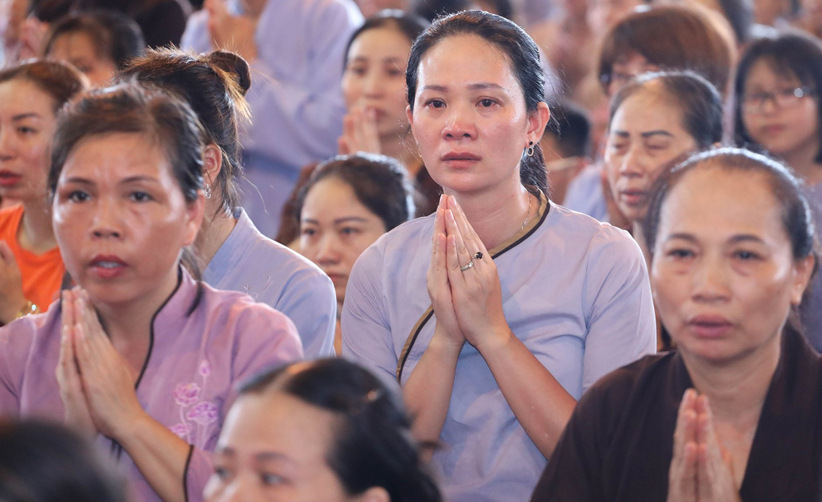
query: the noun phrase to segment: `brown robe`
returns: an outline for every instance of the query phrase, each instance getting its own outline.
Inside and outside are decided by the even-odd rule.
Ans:
[[[532,501],[666,501],[669,469],[673,453],[673,437],[682,394],[693,385],[686,367],[679,353],[671,352],[664,355],[647,356],[602,378],[581,399],[548,464],[532,497]],[[822,358],[812,350],[802,336],[787,329],[783,336],[781,357],[767,393],[753,442],[740,493],[743,502],[766,501],[820,501],[820,462],[822,455]]]

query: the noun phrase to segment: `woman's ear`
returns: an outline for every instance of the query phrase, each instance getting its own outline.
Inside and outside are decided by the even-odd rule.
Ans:
[[[214,189],[214,180],[218,179],[222,166],[223,155],[220,147],[213,143],[209,143],[205,148],[203,158],[204,162],[203,167],[203,175],[206,183]]]
[[[354,499],[357,502],[391,502],[390,496],[384,488],[380,487],[371,487],[363,493]]]
[[[791,304],[798,306],[801,302],[804,294],[810,281],[812,275],[816,264],[816,257],[812,254],[798,261],[794,265],[794,271],[793,282],[791,292]]]
[[[524,146],[524,148],[529,146],[538,144],[543,135],[551,115],[548,105],[544,102],[540,102],[537,109],[533,112],[529,113],[528,120],[527,139],[529,143]]]

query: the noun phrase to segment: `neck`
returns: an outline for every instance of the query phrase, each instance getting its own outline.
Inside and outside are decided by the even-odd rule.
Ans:
[[[719,420],[740,425],[756,426],[769,387],[779,361],[781,350],[781,336],[777,335],[767,345],[736,361],[718,364],[695,357],[686,352],[680,352],[697,391],[708,396],[713,414]]]
[[[144,341],[150,338],[152,318],[177,288],[179,263],[166,276],[159,287],[146,296],[127,302],[119,304],[111,304],[93,301],[94,306],[98,313],[105,330],[112,342],[122,342],[131,343]]]
[[[406,167],[410,178],[414,178],[417,174],[422,166],[417,148],[415,143],[408,140],[410,134],[394,135],[396,134],[380,138],[381,152],[385,155],[397,159]]]
[[[783,156],[783,160],[809,185],[814,185],[822,181],[822,165],[818,164],[815,159],[820,149],[819,141],[813,141]]]
[[[222,209],[222,203],[217,201],[216,197],[208,200],[205,209],[205,217],[201,226],[194,244],[194,248],[197,256],[205,269],[220,248],[225,242],[236,225],[237,221],[231,213]]]
[[[455,196],[471,225],[488,250],[495,248],[509,239],[521,229],[526,218],[531,222],[539,203],[521,184],[517,175],[515,182],[501,190],[498,188],[494,190],[475,193],[456,193],[448,189],[443,189],[447,194]]]
[[[44,201],[28,201],[23,204],[23,213],[20,226],[18,233],[18,240],[22,248],[35,253],[42,253],[52,249],[57,246],[53,230],[50,206]]]
[[[647,241],[643,231],[642,226],[637,220],[632,223],[632,236],[639,246],[646,260],[646,264],[650,271],[650,253],[648,247]]]

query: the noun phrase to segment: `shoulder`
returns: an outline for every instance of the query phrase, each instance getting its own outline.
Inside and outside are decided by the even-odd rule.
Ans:
[[[590,253],[597,254],[608,260],[612,260],[627,256],[633,259],[642,259],[642,253],[636,242],[629,233],[610,224],[599,221],[585,214],[552,203],[550,211],[555,214],[548,216],[547,229],[543,234],[553,239],[560,237],[563,242],[570,243],[577,248],[585,247]]]
[[[421,256],[427,257],[430,252],[431,240],[434,221],[434,215],[415,219],[402,224],[381,236],[363,253],[357,261],[357,265],[364,266],[373,266],[378,264],[387,265],[397,265],[413,261]]]
[[[217,290],[204,283],[202,283],[203,293],[199,304],[193,315],[204,316],[208,326],[241,331],[248,328],[257,327],[265,327],[273,331],[296,332],[293,324],[287,316],[264,303],[255,302],[249,295],[234,291]]]

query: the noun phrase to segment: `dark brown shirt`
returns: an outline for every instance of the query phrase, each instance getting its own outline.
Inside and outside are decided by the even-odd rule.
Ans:
[[[682,394],[693,385],[680,354],[672,352],[664,355],[647,356],[604,377],[582,397],[534,492],[532,501],[666,501],[669,469],[673,453],[673,436]],[[783,337],[781,358],[768,390],[753,442],[740,494],[743,502],[766,501],[820,501],[820,458],[822,454],[822,361],[799,334],[786,331]]]

